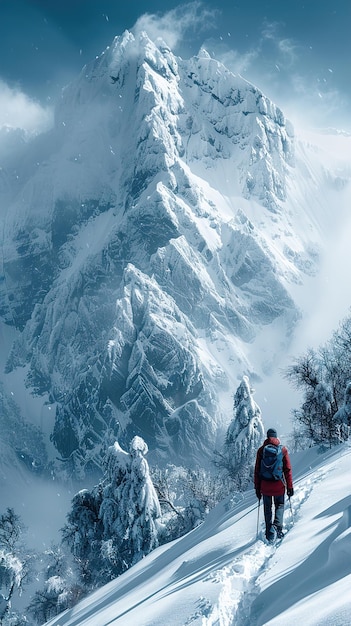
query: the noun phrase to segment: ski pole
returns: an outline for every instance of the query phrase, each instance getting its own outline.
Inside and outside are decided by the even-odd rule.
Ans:
[[[259,522],[260,506],[260,497],[258,500],[258,507],[257,522],[257,526],[256,537],[258,540],[259,528]]]
[[[289,498],[289,502],[291,517],[293,525],[294,523],[294,517],[292,508],[291,499],[289,496],[288,500]]]

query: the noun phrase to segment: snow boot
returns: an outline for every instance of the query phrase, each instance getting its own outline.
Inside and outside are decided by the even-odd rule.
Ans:
[[[277,533],[276,528],[272,525],[269,531],[267,532],[266,533],[266,538],[268,542],[268,543],[273,544],[275,541],[277,537]]]
[[[276,532],[276,536],[278,539],[282,539],[284,537],[284,533],[281,527],[275,525],[274,527]]]

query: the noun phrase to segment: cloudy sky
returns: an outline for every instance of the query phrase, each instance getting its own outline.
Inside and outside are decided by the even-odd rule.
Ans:
[[[102,52],[111,42],[114,36],[119,35],[125,30],[145,29],[151,37],[162,35],[176,54],[185,58],[197,53],[202,45],[214,56],[261,89],[280,106],[290,119],[320,126],[332,126],[351,131],[350,107],[351,99],[350,65],[351,55],[351,0],[216,0],[209,2],[192,2],[182,4],[168,0],[0,0],[0,127],[6,124],[32,129],[49,124],[53,104],[62,87],[75,77],[84,64]]]

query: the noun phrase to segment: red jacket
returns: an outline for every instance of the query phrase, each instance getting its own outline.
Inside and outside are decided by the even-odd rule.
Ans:
[[[268,481],[260,477],[260,469],[264,446],[269,443],[276,445],[280,445],[280,439],[271,437],[265,440],[262,446],[258,449],[256,459],[254,475],[254,483],[256,491],[258,491],[263,495],[274,496],[283,495],[285,492],[285,488],[293,489],[292,470],[291,463],[287,449],[284,445],[282,448],[283,458],[283,470],[285,481],[279,480]]]

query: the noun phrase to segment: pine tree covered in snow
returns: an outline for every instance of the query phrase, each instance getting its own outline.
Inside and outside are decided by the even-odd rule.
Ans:
[[[80,580],[88,590],[116,577],[147,554],[158,545],[159,526],[158,521],[161,511],[157,495],[150,476],[149,467],[145,457],[148,450],[147,443],[140,437],[135,437],[131,440],[129,453],[125,452],[117,442],[109,448],[106,459],[103,481],[90,491],[82,490],[73,498],[71,511],[68,516],[68,523],[64,529],[64,541],[69,545],[78,568]]]
[[[68,515],[68,522],[63,529],[63,542],[68,545],[73,555],[75,564],[77,569],[80,583],[88,590],[95,586],[96,572],[102,571],[103,565],[100,549],[102,534],[101,521],[99,517],[99,511],[102,499],[101,496],[101,489],[98,487],[91,490],[84,489],[78,492],[73,498],[71,511]]]
[[[219,456],[218,464],[224,468],[229,474],[233,480],[235,485],[239,489],[245,489],[252,477],[255,457],[258,446],[261,444],[264,437],[264,428],[261,416],[261,411],[259,407],[253,399],[253,393],[248,376],[243,376],[242,380],[234,396],[233,414],[233,418],[228,428],[222,452]]]
[[[129,454],[125,453],[116,442],[109,450],[107,460],[107,484],[104,488],[100,513],[103,529],[102,551],[106,559],[111,565],[112,569],[117,569],[119,573],[147,554],[158,545],[158,528],[157,519],[162,515],[157,495],[150,476],[149,467],[145,457],[148,450],[147,443],[140,437],[134,437],[131,442]]]
[[[134,563],[147,554],[158,545],[158,533],[159,527],[156,520],[161,516],[160,506],[156,492],[150,477],[149,467],[145,457],[148,451],[147,445],[141,437],[134,437],[130,445],[130,457],[129,470],[122,485],[120,503],[121,516],[119,520],[124,532],[121,550],[128,563]]]

